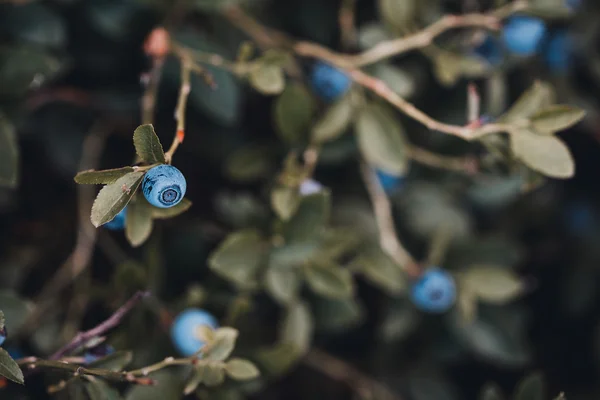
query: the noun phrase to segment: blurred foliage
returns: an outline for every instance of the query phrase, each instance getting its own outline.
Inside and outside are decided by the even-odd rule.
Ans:
[[[533,57],[518,57],[499,48],[497,58],[476,50],[489,37],[501,44],[495,27],[449,29],[411,51],[363,66],[373,85],[355,83],[334,102],[324,102],[309,83],[313,59],[298,56],[278,31],[260,31],[261,24],[340,53],[359,54],[419,32],[448,15],[512,10],[509,0],[204,0],[182,1],[150,0],[0,1],[0,329],[9,333],[0,353],[0,399],[162,399],[378,398],[377,387],[384,384],[401,399],[597,399],[600,334],[598,299],[598,165],[599,5],[592,1],[529,0],[519,12],[543,18],[549,31],[567,31],[574,39],[566,72],[545,63],[546,41]],[[359,169],[363,162],[371,170],[401,178],[402,183],[387,192],[398,238],[418,262],[418,267],[438,266],[451,272],[459,291],[455,306],[444,315],[430,315],[415,308],[409,290],[417,278],[386,247]],[[200,332],[208,344],[197,357],[179,359],[168,335],[173,316],[191,306],[214,313],[223,327]],[[149,167],[172,162],[187,179],[186,199],[171,209],[152,207],[138,189]],[[68,364],[51,358],[65,344],[106,320],[139,289],[153,293],[120,319],[118,326],[69,351]],[[143,51],[149,34],[160,25],[169,30],[171,51],[164,59]],[[82,360],[87,350],[106,343],[118,350],[88,364]],[[127,205],[128,215],[124,233],[101,228]],[[155,69],[160,69],[151,121],[143,117]],[[311,363],[315,347],[333,356],[333,363]],[[190,65],[189,99],[181,105],[186,69]],[[169,148],[181,125],[183,112],[186,139]],[[409,111],[416,108],[433,119],[429,126]]]

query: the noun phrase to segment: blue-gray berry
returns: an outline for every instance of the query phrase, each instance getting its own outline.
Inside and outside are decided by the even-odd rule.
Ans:
[[[438,267],[432,267],[423,272],[417,281],[413,285],[411,289],[411,299],[417,308],[423,311],[433,313],[443,313],[452,307],[456,299],[456,287],[454,279],[451,274]]]
[[[149,170],[144,176],[142,184],[142,191],[147,201],[152,205],[159,208],[169,208],[178,204],[183,198],[185,194],[187,186],[185,178],[181,172],[174,166],[164,164],[155,167]]]
[[[351,86],[352,82],[350,78],[346,73],[331,65],[323,62],[316,62],[313,67],[310,80],[314,93],[322,99],[328,102],[334,101],[344,95],[348,91]]]
[[[110,221],[103,225],[106,228],[110,230],[123,230],[125,226],[126,220],[126,211],[127,207],[125,207]]]
[[[508,50],[517,55],[524,56],[530,56],[535,54],[539,49],[542,44],[547,33],[547,28],[545,22],[538,18],[526,16],[514,16],[509,19],[502,30],[504,44]]]
[[[201,338],[199,328],[204,326],[213,329],[218,328],[218,323],[214,316],[204,310],[195,308],[191,308],[185,310],[176,317],[171,327],[171,337],[174,345],[179,352],[184,356],[190,356],[194,354],[203,347],[205,343]]]

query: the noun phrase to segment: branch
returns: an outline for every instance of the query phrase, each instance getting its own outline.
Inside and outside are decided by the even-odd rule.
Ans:
[[[50,360],[58,360],[70,353],[93,338],[103,335],[104,333],[118,325],[126,314],[145,297],[149,296],[149,292],[137,292],[134,296],[118,309],[107,319],[96,327],[84,332],[79,333],[73,340],[50,356]]]
[[[191,88],[191,81],[192,61],[187,57],[180,57],[181,69],[181,81],[179,94],[175,114],[175,118],[177,122],[177,128],[176,133],[170,148],[165,154],[165,157],[168,163],[170,163],[174,154],[178,147],[183,142],[185,135],[185,113],[188,99]]]
[[[412,257],[408,251],[404,248],[398,239],[394,222],[393,217],[391,204],[376,175],[372,169],[367,165],[362,162],[361,167],[362,176],[373,206],[379,232],[381,248],[389,255],[392,260],[404,269],[409,276],[417,278],[420,274],[420,267]]]
[[[352,388],[363,398],[367,399],[390,400],[401,400],[400,397],[393,392],[388,387],[372,378],[367,376],[347,363],[324,352],[317,349],[311,349],[304,358],[303,362],[310,367],[335,380],[343,382]]]

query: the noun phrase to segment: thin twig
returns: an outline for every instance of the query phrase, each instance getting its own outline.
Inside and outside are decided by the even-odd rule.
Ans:
[[[410,146],[408,154],[413,161],[435,168],[444,169],[457,172],[465,173],[469,175],[477,174],[478,169],[478,163],[476,158],[472,157],[456,157],[444,156],[416,146]]]
[[[87,342],[91,339],[102,335],[109,330],[117,326],[126,314],[145,297],[150,294],[147,292],[138,292],[133,296],[127,302],[115,311],[110,317],[100,324],[88,331],[79,333],[73,340],[49,357],[50,360],[57,360],[68,354]]]
[[[191,88],[191,77],[192,63],[187,57],[183,57],[180,59],[181,67],[181,81],[179,95],[175,113],[175,117],[177,124],[176,133],[170,148],[165,154],[165,157],[168,163],[170,163],[174,154],[178,147],[183,142],[185,135],[185,113],[188,99]]]
[[[366,375],[347,363],[329,354],[317,349],[311,349],[306,355],[303,361],[306,365],[335,380],[343,382],[349,386],[360,396],[365,399],[390,400],[401,400],[400,396],[396,394],[385,385]]]
[[[420,268],[408,251],[403,247],[398,238],[393,217],[391,204],[374,171],[366,163],[361,163],[361,173],[370,198],[372,203],[379,232],[381,248],[400,266],[404,269],[409,276],[416,277],[420,275]]]

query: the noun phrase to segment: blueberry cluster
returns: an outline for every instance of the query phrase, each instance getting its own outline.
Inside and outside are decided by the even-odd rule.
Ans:
[[[199,328],[205,326],[214,329],[218,329],[218,322],[214,316],[204,310],[195,308],[191,308],[183,311],[175,318],[171,327],[171,338],[176,349],[184,356],[191,356],[203,347],[205,343],[200,335]]]
[[[412,286],[410,295],[413,303],[420,310],[431,313],[442,313],[450,309],[455,303],[457,294],[455,282],[451,274],[438,267],[431,267],[422,273],[416,282]]]

